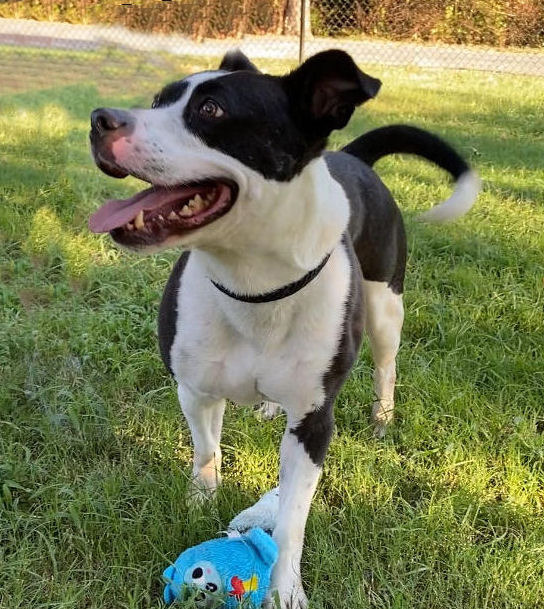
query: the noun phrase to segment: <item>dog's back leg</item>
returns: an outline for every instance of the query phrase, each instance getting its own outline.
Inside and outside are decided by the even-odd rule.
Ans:
[[[374,389],[376,400],[373,404],[372,415],[372,421],[374,425],[374,434],[378,437],[383,437],[388,424],[392,421],[394,412],[394,393],[396,378],[396,357],[400,343],[400,338],[404,315],[402,295],[394,292],[385,282],[363,280],[363,292],[365,316],[365,328],[369,337],[375,367],[374,374]]]
[[[221,467],[221,456],[220,441],[225,405],[225,400],[214,400],[204,395],[195,393],[179,383],[178,388],[178,395],[182,411],[186,418],[190,429],[194,448],[193,473],[193,487],[189,493],[189,501],[199,502],[212,495],[221,481],[220,471]]]

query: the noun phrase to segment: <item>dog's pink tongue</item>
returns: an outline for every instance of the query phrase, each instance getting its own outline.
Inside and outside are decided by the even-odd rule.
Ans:
[[[153,187],[141,192],[130,198],[123,200],[109,200],[102,206],[90,217],[88,225],[91,231],[95,233],[102,233],[107,232],[124,225],[132,220],[144,207],[146,197],[153,196]]]
[[[190,197],[198,192],[198,188],[192,187],[178,187],[171,189],[151,187],[127,199],[121,200],[109,200],[90,217],[88,225],[91,231],[95,233],[104,233],[120,227],[133,220],[141,210],[149,210],[154,209],[183,198]]]

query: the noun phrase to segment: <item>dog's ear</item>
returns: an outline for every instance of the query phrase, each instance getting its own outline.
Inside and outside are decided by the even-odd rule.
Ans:
[[[376,96],[381,86],[381,81],[366,74],[358,68],[349,54],[339,50],[329,50],[317,54],[308,59],[298,68],[284,78],[284,85],[298,120],[304,123],[317,135],[321,137],[327,136],[332,130],[344,128],[355,109],[355,107]]]
[[[224,57],[218,69],[233,72],[243,70],[257,72],[259,72],[258,68],[247,58],[247,56],[238,49],[229,51]]]

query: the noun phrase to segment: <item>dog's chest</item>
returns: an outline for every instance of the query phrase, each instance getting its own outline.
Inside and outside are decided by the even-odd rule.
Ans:
[[[323,401],[323,378],[337,349],[343,328],[345,303],[349,290],[350,266],[344,247],[340,245],[318,277],[300,292],[286,299],[273,303],[249,304],[236,301],[218,291],[198,266],[190,260],[184,273],[178,295],[176,330],[171,352],[172,368],[178,382],[187,386],[192,390],[216,398],[227,398],[239,403],[252,403],[265,398],[287,406],[308,407]]]

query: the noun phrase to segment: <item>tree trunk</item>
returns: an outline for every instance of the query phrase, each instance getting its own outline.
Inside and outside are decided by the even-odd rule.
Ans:
[[[287,35],[299,35],[300,31],[301,13],[302,2],[305,2],[305,24],[304,22],[305,34],[307,37],[311,37],[310,6],[310,0],[285,0],[283,12],[283,23],[282,34]]]

